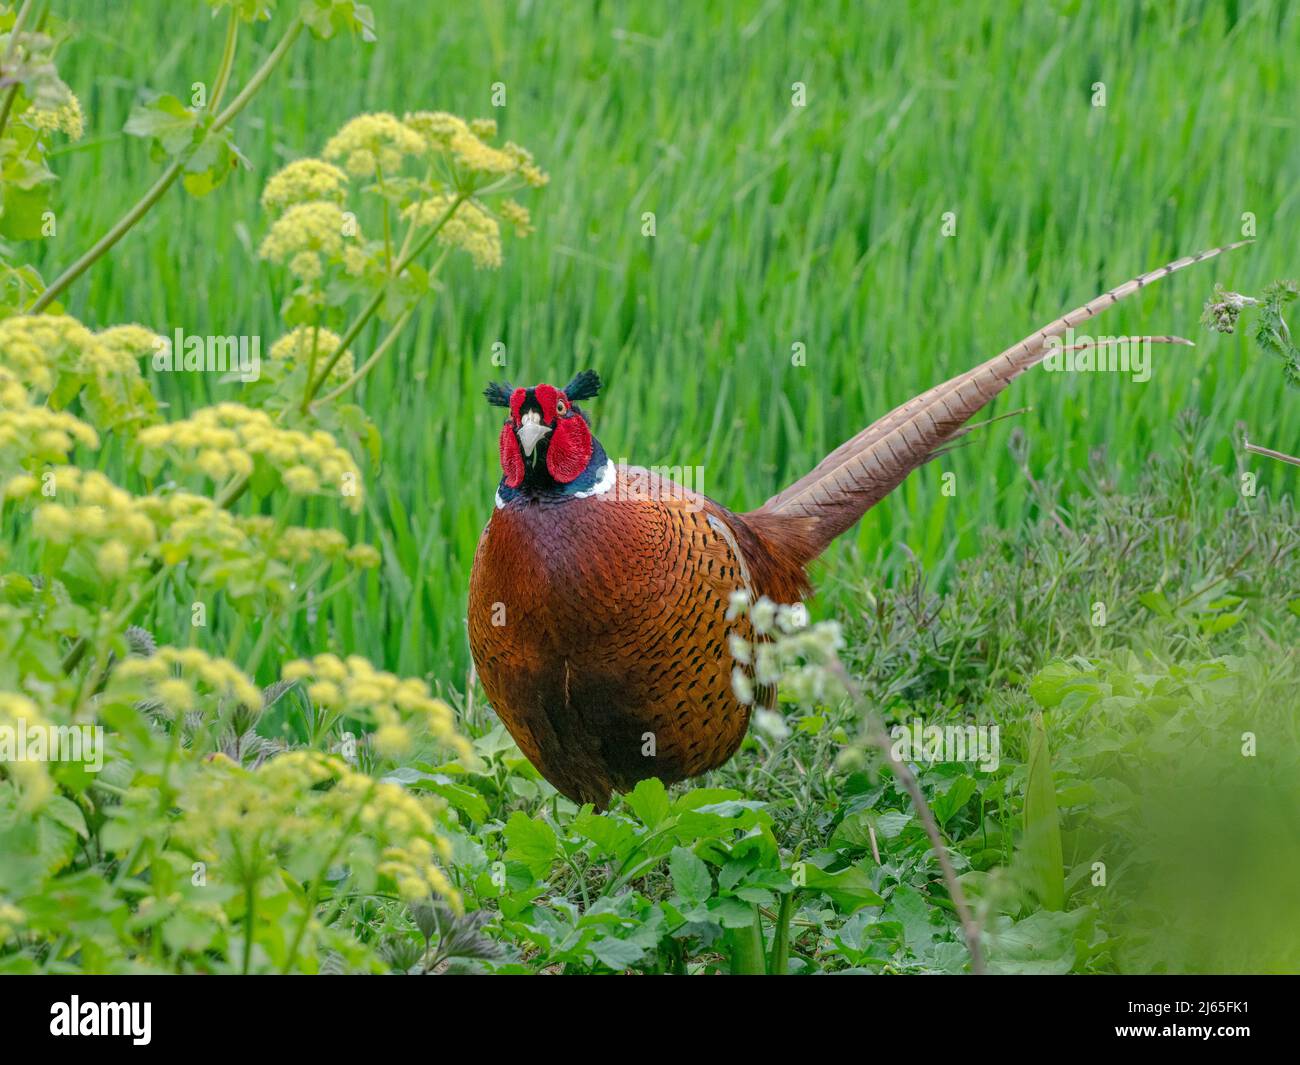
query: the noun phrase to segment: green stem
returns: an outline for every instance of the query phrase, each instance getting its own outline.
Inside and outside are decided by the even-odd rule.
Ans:
[[[383,226],[385,269],[390,275],[392,271],[392,244],[390,215],[391,211],[391,205],[385,195],[385,186],[382,166],[376,161],[376,179],[383,205]]]
[[[768,973],[772,975],[785,975],[788,966],[790,926],[796,892],[792,890],[781,897],[779,909],[776,917]]]
[[[751,903],[752,917],[751,924],[745,927],[729,929],[728,935],[731,941],[730,971],[734,975],[761,975],[767,971],[760,915],[757,905]]]
[[[243,974],[248,976],[251,965],[251,955],[255,930],[254,925],[256,906],[256,887],[255,878],[246,872],[245,889],[245,922]]]
[[[231,122],[243,109],[266,81],[279,63],[292,47],[304,27],[300,17],[295,17],[280,40],[267,58],[232,102],[215,118],[210,132],[218,132]]]
[[[172,162],[140,200],[98,241],[52,282],[28,310],[29,315],[40,313],[59,297],[64,291],[135,226],[162,197],[181,174],[185,164],[185,159],[177,159]],[[296,17],[271,53],[236,98],[214,120],[208,135],[214,134],[226,126],[248,103],[291,47],[302,29],[302,21]]]
[[[413,313],[413,308],[409,308],[400,316],[382,342],[360,367],[342,384],[315,402],[319,404],[327,404],[345,393],[363,379],[366,375],[393,344]]]
[[[287,974],[297,954],[298,949],[309,922],[315,910],[322,881],[347,841],[355,831],[365,808],[373,795],[377,783],[372,780],[348,823],[334,846],[324,860],[312,882],[310,894],[290,945],[282,973]]]
[[[387,288],[380,288],[347,330],[333,353],[309,388],[308,402],[317,394],[336,364],[362,329],[382,304]],[[462,203],[469,197],[470,193],[462,192],[457,195],[439,221],[418,243],[399,259],[391,276],[397,278],[413,260],[418,257],[438,234]]]
[[[34,0],[25,0],[17,14],[3,58],[3,63],[7,64],[15,50],[17,40],[22,30]],[[16,80],[6,93],[3,105],[0,109],[0,136],[4,132],[18,88],[18,84]]]
[[[320,316],[319,308],[317,308],[312,333],[312,345],[307,366],[307,373],[305,377],[303,396],[300,407],[303,414],[307,413],[310,401],[309,388],[314,377],[319,348]]]
[[[207,111],[214,112],[218,108],[227,88],[234,61],[239,23],[236,11],[232,8],[227,30],[227,34],[217,78],[212,95],[209,100]]]

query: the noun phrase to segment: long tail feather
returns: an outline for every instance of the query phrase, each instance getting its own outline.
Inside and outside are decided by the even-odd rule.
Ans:
[[[1252,242],[1246,240],[1179,259],[1126,282],[1053,321],[985,363],[902,404],[829,454],[815,469],[764,503],[755,514],[801,520],[813,558],[959,432],[963,424],[1005,389],[1010,382],[1045,358],[1049,350],[1048,341],[1098,314],[1147,285],[1177,271]],[[1151,338],[1163,342],[1178,342],[1180,338]]]

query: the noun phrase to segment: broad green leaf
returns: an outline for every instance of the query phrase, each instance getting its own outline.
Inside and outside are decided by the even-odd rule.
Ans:
[[[633,790],[624,797],[624,802],[647,827],[653,828],[659,825],[669,814],[670,804],[665,787],[658,778],[652,777],[640,781]]]
[[[543,821],[531,819],[521,811],[515,811],[508,820],[505,829],[507,843],[506,858],[518,861],[528,867],[535,877],[541,878],[549,871],[552,864],[560,855],[559,842],[554,830]]]
[[[669,867],[674,886],[677,892],[688,905],[702,903],[710,897],[713,887],[712,877],[707,865],[690,850],[680,846],[674,848],[670,855]]]
[[[976,781],[967,774],[954,779],[946,792],[936,794],[931,801],[931,807],[940,824],[945,825],[968,801],[975,793],[977,789]]]
[[[622,971],[637,963],[645,954],[644,948],[634,943],[608,935],[593,940],[588,948],[601,963],[616,971]]]
[[[871,875],[861,863],[834,873],[828,873],[810,863],[805,863],[803,884],[808,890],[818,892],[828,897],[844,912],[851,913],[865,906],[882,905],[884,901],[872,886]]]

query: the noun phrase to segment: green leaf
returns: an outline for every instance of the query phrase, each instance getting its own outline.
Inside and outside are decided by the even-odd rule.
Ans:
[[[894,891],[886,916],[899,922],[902,927],[904,941],[909,949],[919,957],[928,950],[940,931],[930,920],[931,908],[922,894],[910,886],[902,885]]]
[[[1169,619],[1174,618],[1174,610],[1162,592],[1157,590],[1140,594],[1137,601],[1162,618]]]
[[[414,789],[428,791],[440,796],[456,809],[478,824],[484,824],[490,817],[490,810],[487,802],[481,793],[472,787],[436,777],[421,780],[412,785]]]
[[[304,23],[312,34],[320,39],[329,39],[341,32],[358,34],[364,42],[376,41],[373,13],[369,7],[354,0],[301,0],[299,11]]]
[[[1075,930],[1088,911],[1080,909],[1067,912],[1041,910],[1018,922],[1004,916],[996,917],[988,931],[987,946],[990,971],[1001,974],[1020,975],[1058,975],[1070,972],[1075,962]]]
[[[19,185],[6,182],[0,190],[0,235],[15,240],[39,240],[44,235],[45,215],[50,205],[50,186],[43,184],[30,189],[24,189]]]
[[[964,775],[954,779],[946,792],[936,794],[931,801],[931,808],[941,825],[946,825],[951,818],[964,807],[977,790],[977,783],[970,775]]]
[[[680,846],[674,848],[670,855],[669,868],[675,889],[687,905],[698,904],[707,900],[712,893],[713,885],[711,874],[706,864],[690,850]]]
[[[645,949],[634,943],[611,936],[605,936],[592,941],[589,948],[594,956],[603,964],[616,971],[622,971],[637,963],[645,954]]]
[[[190,147],[194,142],[199,117],[197,113],[189,109],[174,95],[164,93],[156,96],[132,108],[123,131],[130,135],[153,140],[167,156],[177,156]]]
[[[531,819],[521,811],[515,811],[508,820],[505,829],[507,844],[506,859],[518,861],[525,865],[535,877],[541,878],[548,872],[553,862],[560,856],[559,841],[553,829],[543,821]]]
[[[666,790],[662,782],[657,778],[651,777],[640,781],[633,791],[624,797],[624,802],[648,828],[655,828],[669,815],[670,804]]]
[[[89,834],[83,812],[79,806],[67,797],[60,795],[55,795],[48,800],[42,812],[45,816],[71,830],[84,839],[89,839]]]
[[[186,190],[197,198],[204,196],[222,184],[231,173],[241,165],[248,166],[248,162],[234,143],[232,131],[228,127],[216,133],[207,133],[186,160],[182,182]]]
[[[817,891],[829,898],[839,909],[850,914],[865,906],[882,905],[884,901],[872,885],[870,873],[859,863],[836,873],[829,873],[808,862],[804,867],[804,885],[808,890]]]
[[[591,806],[584,806],[572,823],[572,831],[595,844],[595,854],[608,856],[620,861],[632,851],[638,840],[637,834],[630,824],[618,817],[593,813]]]

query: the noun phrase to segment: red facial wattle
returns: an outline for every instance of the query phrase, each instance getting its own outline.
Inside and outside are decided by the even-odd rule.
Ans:
[[[555,480],[561,483],[573,482],[587,467],[593,454],[592,436],[585,420],[578,413],[569,417],[559,419],[554,430],[550,436],[546,459],[548,471]]]
[[[516,435],[514,419],[504,423],[499,440],[500,460],[506,483],[510,488],[518,488],[522,483],[524,476],[524,461],[519,442]]]

